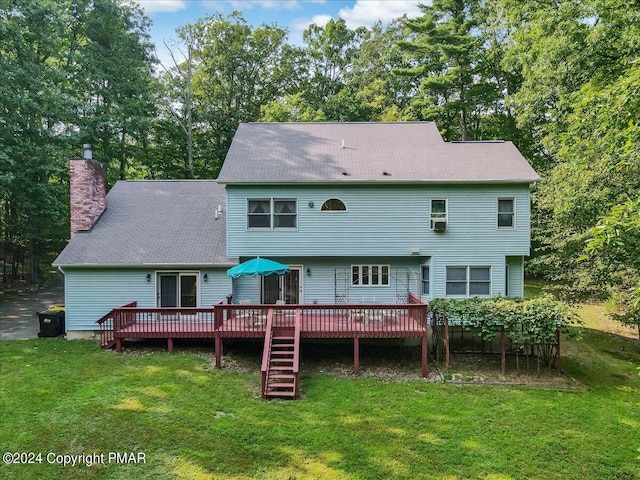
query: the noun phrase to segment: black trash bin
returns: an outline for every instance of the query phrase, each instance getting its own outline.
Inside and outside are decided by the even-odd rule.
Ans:
[[[48,310],[38,313],[40,326],[40,331],[38,334],[39,337],[55,337],[65,333],[65,314],[64,310]]]

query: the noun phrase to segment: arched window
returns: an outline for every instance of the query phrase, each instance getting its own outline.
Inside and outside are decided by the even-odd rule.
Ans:
[[[332,198],[327,200],[322,204],[321,211],[347,211],[346,206],[342,200],[336,198]]]

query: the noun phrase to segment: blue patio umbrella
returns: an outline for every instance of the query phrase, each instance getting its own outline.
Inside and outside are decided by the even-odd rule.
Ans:
[[[273,274],[282,275],[287,273],[291,270],[288,266],[266,258],[256,257],[256,258],[249,260],[227,270],[227,275],[233,278],[237,278],[241,276],[253,276],[260,275],[264,276]]]

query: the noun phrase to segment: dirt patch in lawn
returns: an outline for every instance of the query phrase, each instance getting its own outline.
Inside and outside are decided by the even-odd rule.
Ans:
[[[529,385],[544,388],[582,388],[581,384],[573,379],[541,364],[539,372],[536,357],[529,358],[529,369],[527,373],[525,356],[520,355],[518,370],[515,355],[508,355],[506,376],[501,374],[500,356],[496,354],[454,354],[451,358],[451,367],[448,372],[442,363],[429,356],[429,372],[426,381],[467,384],[516,385]],[[360,346],[360,368],[359,377],[369,377],[405,381],[421,379],[421,346],[409,346],[385,342],[362,342]],[[343,342],[302,343],[300,374],[324,374],[354,378],[353,363],[353,341]],[[221,361],[223,370],[245,373],[258,373],[261,367],[262,357],[262,341],[226,341]],[[211,368],[215,366],[215,355],[210,341],[175,340],[173,355],[198,355],[206,358]],[[124,353],[130,355],[166,354],[166,341],[147,341],[123,342]]]
[[[517,360],[515,355],[507,355],[505,374],[501,373],[501,359],[499,354],[461,353],[451,355],[451,365],[448,372],[445,367],[441,366],[445,381],[456,383],[491,384],[520,385],[527,385],[545,388],[585,388],[581,383],[563,373],[558,373],[555,367],[550,369],[541,361],[538,367],[538,360],[534,355],[528,358],[529,365],[527,369],[527,358],[521,354]]]

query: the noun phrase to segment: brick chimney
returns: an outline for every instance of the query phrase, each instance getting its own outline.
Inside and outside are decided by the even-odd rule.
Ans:
[[[84,158],[71,159],[70,166],[70,201],[71,235],[83,231],[89,231],[105,209],[105,199],[106,195],[105,182],[105,169],[103,164],[92,160],[92,154],[91,145],[83,145]]]

